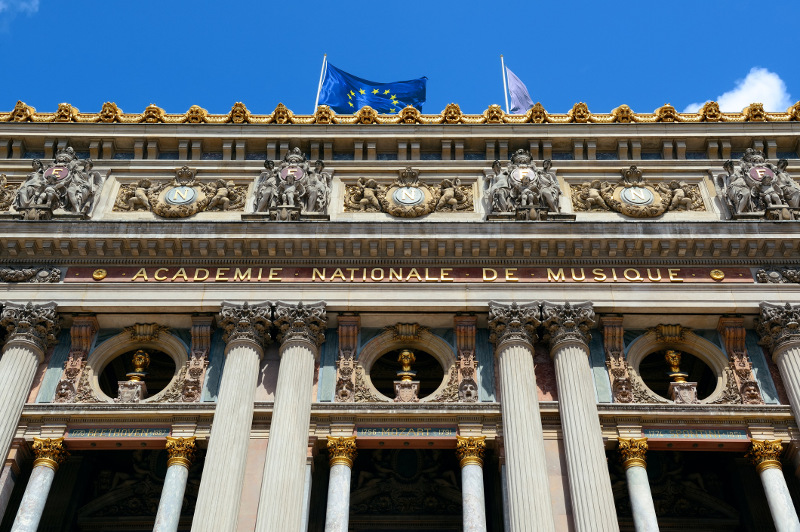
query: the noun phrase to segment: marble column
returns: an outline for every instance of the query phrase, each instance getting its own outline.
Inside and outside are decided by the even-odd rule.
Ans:
[[[47,439],[34,438],[32,449],[36,458],[33,464],[33,470],[29,479],[12,528],[12,532],[36,532],[38,527],[53,480],[59,465],[66,459],[68,455],[63,446],[63,438]]]
[[[782,448],[781,440],[758,440],[752,439],[751,448],[748,456],[756,467],[762,482],[775,527],[777,532],[800,532],[800,522],[796,511],[783,474],[780,459]]]
[[[326,321],[325,302],[306,305],[300,303],[296,305],[278,302],[275,307],[274,323],[277,329],[281,360],[276,388],[256,526],[256,532],[299,532],[303,519],[304,483],[315,363],[319,356],[319,347],[324,340]]]
[[[226,358],[200,486],[191,530],[197,532],[211,530],[236,530],[254,407],[254,396],[258,379],[259,367],[265,345],[270,341],[270,303],[234,305],[223,301],[218,322],[225,332],[223,338],[226,343],[225,354]]]
[[[768,349],[780,372],[795,420],[800,421],[800,326],[800,305],[761,303],[760,308],[761,314],[756,323],[757,332],[762,336],[760,344]]]
[[[477,437],[463,437],[458,435],[456,446],[456,455],[460,463],[462,479],[462,492],[463,532],[486,532],[487,528],[486,521],[485,502],[483,476],[483,457],[485,449],[485,436]]]
[[[350,487],[353,461],[356,456],[356,437],[333,437],[329,436],[327,445],[330,457],[330,472],[326,513],[325,532],[347,532],[349,521],[350,497]]]
[[[505,456],[508,517],[508,532],[537,531],[554,531],[554,525],[538,398],[533,359],[533,343],[537,340],[536,329],[539,323],[540,312],[538,303],[508,305],[489,302],[489,313],[490,341],[494,344],[499,372],[501,392],[501,407]]]
[[[5,461],[38,366],[44,359],[45,351],[56,342],[56,337],[60,329],[56,303],[50,302],[42,305],[7,303],[0,314],[0,328],[9,330],[0,360],[0,460]]]
[[[632,438],[630,439],[620,439],[618,443],[618,449],[623,460],[634,523],[636,532],[657,532],[659,529],[646,467],[647,438]]]
[[[589,329],[596,325],[595,315],[591,303],[564,304],[542,303],[542,324],[545,330],[544,340],[548,341],[556,372],[560,412],[572,507],[576,531],[615,532],[619,530],[597,407],[594,384],[589,363]]]
[[[153,532],[177,532],[189,471],[196,452],[195,437],[181,438],[167,437],[166,449],[168,453],[167,471],[162,491]]]

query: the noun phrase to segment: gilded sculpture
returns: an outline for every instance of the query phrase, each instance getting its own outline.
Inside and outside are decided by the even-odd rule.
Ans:
[[[705,209],[698,185],[690,185],[683,181],[656,182],[652,184],[643,178],[642,171],[635,166],[621,170],[621,178],[617,183],[595,179],[579,185],[571,185],[570,190],[575,211],[615,211],[628,216],[640,218],[656,217],[670,211],[701,211]]]
[[[785,220],[796,219],[800,214],[800,186],[786,170],[789,161],[782,159],[775,165],[767,161],[761,151],[749,147],[738,162],[728,160],[722,165],[726,173],[718,175],[715,181],[718,197],[728,208],[732,218],[761,218]]]
[[[87,218],[92,209],[95,198],[103,184],[103,178],[99,172],[93,170],[93,162],[89,159],[79,159],[71,146],[57,152],[53,162],[45,164],[36,158],[32,162],[33,170],[17,190],[13,205],[19,217],[24,220],[48,220],[56,216],[70,215]]]
[[[227,121],[235,124],[239,124],[250,123],[251,119],[250,113],[246,107],[242,102],[237,102],[232,106],[231,110],[227,116]]]

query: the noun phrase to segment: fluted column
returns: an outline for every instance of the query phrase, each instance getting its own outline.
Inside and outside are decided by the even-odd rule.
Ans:
[[[568,304],[560,305],[547,302],[542,303],[542,324],[546,332],[544,339],[549,342],[556,372],[561,420],[574,521],[577,532],[619,531],[606,459],[589,360],[589,329],[596,325],[595,316],[591,303]]]
[[[52,302],[43,305],[7,303],[0,315],[0,328],[9,330],[0,360],[0,458],[5,461],[38,366],[43,361],[45,351],[54,344],[60,327],[56,303]]]
[[[477,437],[463,437],[458,435],[456,446],[456,455],[460,463],[462,479],[462,498],[463,532],[487,532],[486,520],[483,475],[483,457],[485,449],[485,436]]]
[[[356,437],[333,437],[329,436],[327,446],[329,453],[330,472],[326,513],[325,532],[347,532],[349,523],[350,489],[353,461],[356,456]]]
[[[276,388],[256,526],[257,532],[299,532],[303,518],[304,482],[315,362],[319,355],[319,347],[324,340],[326,321],[325,303],[321,302],[308,305],[300,303],[296,305],[278,302],[275,308],[275,325],[278,329],[281,360]]]
[[[534,531],[553,531],[554,527],[546,462],[533,359],[533,343],[537,340],[536,330],[540,316],[538,303],[508,305],[489,302],[489,313],[490,341],[494,344],[500,376],[503,437],[506,461],[506,477],[509,532]]]
[[[190,468],[196,452],[195,437],[181,438],[167,437],[166,449],[169,455],[167,471],[159,503],[153,532],[175,532],[178,528],[186,485]]]
[[[780,459],[782,448],[781,440],[758,440],[752,439],[751,448],[748,456],[756,467],[763,485],[770,510],[777,532],[800,532],[800,521],[797,514],[783,474]]]
[[[761,336],[760,344],[769,350],[783,380],[795,420],[800,423],[800,305],[760,303],[761,317],[756,323],[757,331]]]
[[[622,457],[625,470],[634,523],[636,532],[657,532],[659,529],[646,467],[647,438],[633,438],[629,439],[620,439],[618,445],[619,452]]]
[[[12,532],[36,532],[38,527],[53,480],[59,465],[65,460],[68,455],[63,446],[63,438],[47,439],[34,438],[32,449],[36,458],[33,464],[33,470],[29,479],[12,528]]]
[[[247,451],[252,423],[255,391],[257,384],[260,360],[263,355],[264,346],[270,341],[269,328],[271,324],[269,303],[236,305],[223,301],[218,322],[225,332],[223,338],[226,343],[225,354],[226,358],[199,491],[192,526],[192,531],[201,532],[212,530],[236,530],[237,521],[245,470]]]

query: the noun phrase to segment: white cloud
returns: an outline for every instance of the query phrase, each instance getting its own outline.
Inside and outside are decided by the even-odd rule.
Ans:
[[[737,80],[736,85],[733,89],[724,93],[716,98],[722,112],[740,112],[749,105],[756,102],[763,104],[765,111],[772,112],[784,111],[793,104],[784,81],[775,73],[763,68],[753,67],[744,79]],[[683,112],[688,113],[696,112],[702,107],[703,103],[694,103],[687,106]]]
[[[39,8],[39,0],[0,0],[0,14],[5,13],[10,14],[22,12],[29,15],[37,12]]]

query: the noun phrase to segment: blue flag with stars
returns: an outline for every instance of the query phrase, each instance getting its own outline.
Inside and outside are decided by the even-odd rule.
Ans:
[[[388,83],[380,83],[366,80],[347,73],[328,63],[320,92],[319,105],[329,105],[337,114],[351,114],[366,106],[370,106],[379,113],[386,114],[395,114],[408,105],[412,105],[421,111],[422,105],[426,99],[426,77],[405,81],[400,81]]]

